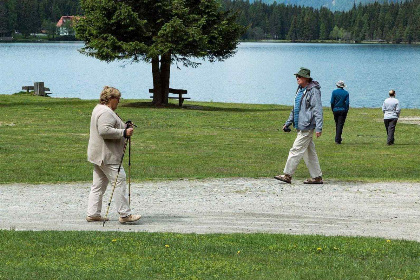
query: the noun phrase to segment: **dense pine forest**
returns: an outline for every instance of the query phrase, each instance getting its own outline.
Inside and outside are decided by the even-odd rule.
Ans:
[[[42,29],[43,31],[51,35],[55,34],[57,21],[64,15],[82,15],[79,0],[0,0],[0,33],[5,33],[17,31],[26,37],[33,33],[40,33]]]
[[[323,7],[327,8],[333,11],[347,11],[351,9],[355,3],[356,5],[360,4],[365,5],[375,3],[375,2],[382,3],[392,3],[410,1],[412,0],[249,0],[250,3],[257,2],[262,2],[268,4],[272,4],[275,2],[278,4],[282,4],[312,7],[319,9]]]
[[[308,42],[313,41],[336,40],[357,42],[370,41],[400,43],[420,42],[420,0],[392,3],[377,3],[355,6],[349,11],[333,12],[326,8],[317,9],[310,7],[280,4],[266,4],[261,1],[250,2],[241,0],[221,0],[223,9],[236,11],[238,15],[238,23],[248,27],[247,32],[243,35],[242,40],[283,40]],[[62,15],[84,15],[78,0],[0,0],[0,35],[20,33],[25,37],[42,31],[52,37],[56,36],[56,24]]]
[[[296,41],[331,40],[340,40],[360,42],[365,40],[372,41],[383,41],[396,43],[405,42],[420,42],[420,0],[414,0],[401,3],[375,3],[367,5],[359,5],[346,12],[332,12],[326,8],[316,9],[311,7],[295,6],[287,6],[283,4],[265,4],[261,1],[257,1],[251,4],[247,1],[237,0],[222,0],[223,8],[238,11],[238,19],[241,24],[249,27],[243,38],[251,40],[274,39]]]

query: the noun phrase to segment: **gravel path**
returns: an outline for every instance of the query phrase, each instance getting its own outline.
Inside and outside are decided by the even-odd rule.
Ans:
[[[103,228],[102,223],[89,223],[85,221],[85,213],[90,183],[76,184],[34,185],[15,184],[11,185],[0,185],[0,228],[22,230],[69,230],[153,232],[207,233],[261,232],[298,234],[342,235],[353,236],[374,236],[392,239],[403,239],[420,241],[420,183],[357,183],[327,182],[323,185],[305,185],[299,182],[290,185],[266,178],[259,179],[235,178],[231,179],[191,180],[148,182],[132,184],[132,211],[143,216],[137,224],[129,225],[121,225],[112,203],[109,222]],[[110,188],[104,196],[104,210],[110,194]]]

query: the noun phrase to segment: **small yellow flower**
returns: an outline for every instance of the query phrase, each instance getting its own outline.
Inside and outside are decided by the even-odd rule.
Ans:
[[[320,248],[317,248],[318,253],[319,252],[322,251],[322,248],[318,247]]]
[[[237,250],[237,254],[240,254],[241,253],[240,249],[238,252]]]
[[[171,247],[170,246],[166,244],[165,247],[167,248]]]
[[[118,239],[113,239],[112,242],[116,242],[117,240]]]
[[[390,240],[386,240],[387,243],[390,243],[392,241]]]

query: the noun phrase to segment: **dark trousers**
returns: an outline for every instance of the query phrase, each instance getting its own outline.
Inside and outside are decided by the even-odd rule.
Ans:
[[[390,145],[394,144],[394,135],[395,129],[397,122],[398,119],[384,119],[384,122],[387,134],[387,144]]]
[[[344,125],[347,115],[347,111],[339,111],[337,112],[333,112],[336,125],[336,131],[335,142],[337,143],[341,143],[342,139],[342,137],[341,137]]]

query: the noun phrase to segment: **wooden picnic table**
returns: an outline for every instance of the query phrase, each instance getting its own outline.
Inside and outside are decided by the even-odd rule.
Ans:
[[[30,90],[34,91],[35,96],[36,95],[45,96],[52,93],[46,91],[50,91],[50,89],[46,87],[44,87],[44,82],[36,82],[35,81],[34,86],[22,86],[22,90],[26,90],[28,94]]]
[[[177,96],[168,96],[169,99],[178,99],[179,101],[179,107],[182,107],[183,103],[185,99],[192,99],[189,97],[185,97],[182,95],[186,95],[188,90],[178,89],[169,88],[169,93],[172,94],[179,95]],[[154,91],[153,89],[149,89],[149,93],[153,93]],[[153,96],[150,96],[150,98],[153,98]]]

